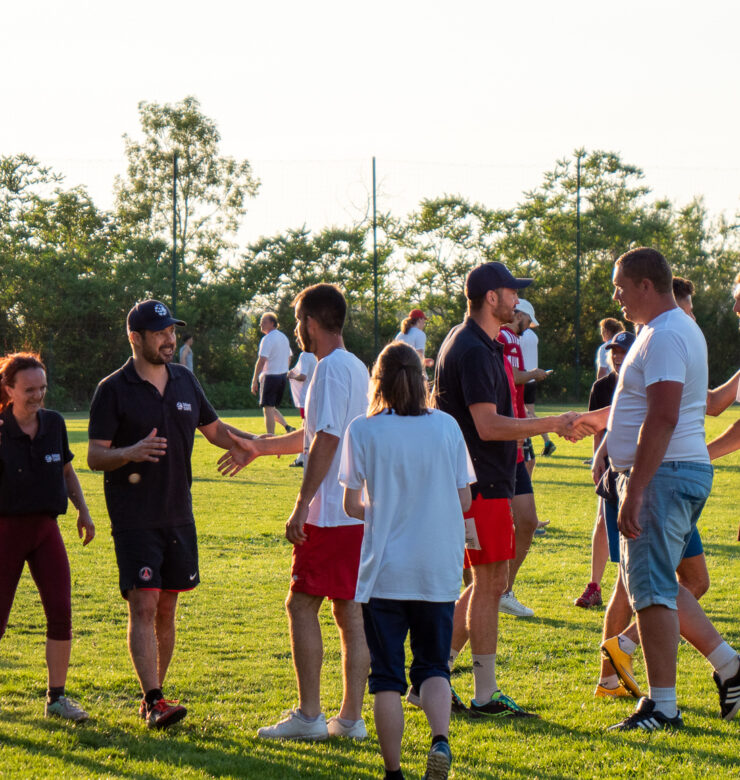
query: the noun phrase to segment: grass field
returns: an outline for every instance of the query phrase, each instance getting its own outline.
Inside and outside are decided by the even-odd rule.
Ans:
[[[20,585],[7,632],[0,645],[0,777],[228,778],[379,778],[383,772],[373,725],[371,698],[367,696],[364,713],[372,738],[361,744],[335,739],[321,744],[271,743],[256,739],[257,727],[273,722],[297,701],[283,603],[288,583],[290,549],[282,534],[302,473],[288,466],[289,458],[259,460],[231,481],[220,477],[214,466],[219,453],[199,435],[195,438],[193,495],[200,542],[202,585],[182,598],[178,618],[178,643],[165,691],[190,709],[187,719],[164,734],[148,732],[136,716],[140,696],[125,646],[126,612],[117,588],[117,573],[102,492],[102,477],[86,468],[86,418],[72,416],[68,421],[76,467],[97,525],[98,537],[84,550],[76,536],[72,513],[60,521],[71,558],[75,641],[67,690],[91,712],[91,721],[77,726],[44,719],[44,617],[35,587],[26,570]],[[534,481],[540,517],[552,521],[546,537],[536,540],[518,579],[517,596],[537,612],[532,620],[501,616],[497,677],[505,692],[542,717],[538,720],[452,723],[453,778],[557,778],[650,776],[719,778],[740,776],[740,719],[726,724],[718,718],[718,697],[707,663],[687,644],[679,648],[679,701],[687,726],[681,733],[606,734],[604,728],[630,713],[634,700],[607,703],[591,698],[598,671],[598,648],[603,610],[577,610],[572,603],[587,583],[595,497],[583,459],[589,455],[590,442],[571,445],[559,439],[555,455],[539,459]],[[714,623],[735,648],[740,648],[737,593],[740,586],[740,544],[735,542],[740,502],[740,456],[735,454],[717,465],[714,490],[700,523],[712,584],[703,602]],[[403,748],[406,777],[417,778],[423,773],[429,733],[422,712],[408,708]],[[326,632],[323,700],[326,713],[335,714],[340,698],[338,641],[327,607],[321,613]],[[466,649],[459,660],[452,681],[464,699],[473,695],[470,656]],[[254,431],[263,430],[261,417],[226,413],[224,419]],[[737,408],[708,423],[708,434],[714,436],[740,414]],[[616,570],[610,563],[602,586],[607,594]],[[645,681],[641,658],[636,664],[639,680]]]

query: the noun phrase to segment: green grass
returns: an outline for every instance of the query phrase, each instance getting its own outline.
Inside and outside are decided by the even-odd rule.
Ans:
[[[189,706],[188,719],[166,733],[149,733],[136,716],[140,696],[125,646],[126,612],[117,587],[117,573],[102,493],[102,477],[85,468],[86,418],[69,416],[69,428],[78,471],[99,532],[95,542],[83,550],[76,536],[72,514],[60,520],[72,565],[75,642],[67,690],[91,712],[91,721],[79,726],[44,719],[44,617],[35,587],[26,570],[21,581],[7,632],[0,645],[0,777],[247,778],[382,778],[382,767],[373,726],[371,697],[366,697],[365,715],[372,737],[362,745],[335,739],[322,744],[272,743],[256,740],[256,728],[273,721],[297,701],[283,603],[287,588],[291,551],[282,534],[302,473],[288,467],[289,458],[259,460],[232,481],[220,477],[214,466],[219,453],[198,435],[194,455],[194,502],[200,540],[202,585],[180,599],[178,644],[165,691]],[[688,726],[679,734],[605,734],[604,728],[629,714],[634,702],[597,702],[591,697],[598,671],[598,647],[603,610],[580,610],[571,606],[587,582],[595,497],[583,459],[589,455],[589,444],[559,441],[555,456],[538,459],[535,486],[540,517],[552,521],[546,537],[536,540],[518,580],[517,595],[537,612],[533,620],[501,617],[497,675],[506,693],[541,715],[540,721],[452,722],[451,740],[454,756],[453,777],[546,778],[647,776],[660,774],[683,778],[740,776],[740,723],[719,720],[717,696],[708,665],[689,645],[679,649],[679,702]],[[712,582],[704,607],[731,644],[740,648],[737,599],[740,576],[736,537],[740,499],[740,455],[719,462],[713,493],[700,523]],[[326,606],[320,615],[326,630],[323,700],[326,713],[335,714],[341,697],[337,634]],[[421,712],[407,708],[403,755],[407,778],[422,776],[429,729]],[[452,682],[464,699],[473,695],[470,654],[462,652]],[[261,418],[236,412],[223,415],[232,423],[260,431]],[[707,424],[713,436],[740,414],[736,409]],[[613,583],[615,568],[610,564],[603,585],[606,593]],[[644,681],[642,662],[637,660],[638,677]]]

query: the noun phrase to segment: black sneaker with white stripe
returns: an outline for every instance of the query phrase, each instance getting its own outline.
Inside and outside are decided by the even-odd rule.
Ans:
[[[723,684],[715,671],[713,678],[718,688],[719,693],[721,713],[720,714],[721,718],[730,721],[740,710],[740,668],[737,673],[732,677],[727,679]]]
[[[655,708],[655,701],[643,696],[639,701],[635,712],[623,721],[608,728],[607,731],[622,731],[635,730],[652,731],[666,729],[679,729],[684,726],[680,710],[674,718],[669,718]]]

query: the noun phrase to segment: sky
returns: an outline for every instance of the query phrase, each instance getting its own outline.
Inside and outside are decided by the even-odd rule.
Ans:
[[[369,4],[329,0],[212,2],[136,0],[118,4],[76,0],[6,0],[0,30],[1,100],[0,155],[28,153],[65,175],[65,186],[85,185],[100,208],[111,208],[114,176],[125,171],[123,133],[138,137],[138,102],[175,102],[193,94],[222,133],[222,153],[250,161],[263,186],[250,204],[239,239],[245,241],[304,225],[314,229],[353,222],[365,211],[371,191],[371,158],[377,158],[379,209],[405,215],[423,198],[458,193],[493,208],[513,206],[556,162],[578,148],[616,150],[625,162],[641,167],[654,194],[682,204],[701,194],[712,215],[740,213],[740,46],[740,3],[712,0],[691,4],[648,0],[607,3],[580,0],[500,2],[381,0]]]

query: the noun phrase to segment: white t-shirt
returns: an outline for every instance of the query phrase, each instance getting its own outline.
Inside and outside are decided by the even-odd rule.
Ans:
[[[403,342],[409,345],[417,351],[424,353],[426,341],[426,336],[425,332],[416,326],[412,326],[406,334],[400,331],[396,336],[395,340]]]
[[[627,353],[622,364],[607,426],[609,455],[615,468],[622,470],[634,465],[638,436],[647,411],[646,388],[656,382],[673,381],[683,383],[678,421],[663,459],[669,461],[709,462],[705,439],[704,422],[708,383],[707,350],[705,339],[698,325],[678,307],[661,314],[641,329],[634,343]]]
[[[597,351],[595,361],[596,371],[597,377],[598,375],[599,369],[604,368],[609,372],[611,371],[611,367],[609,366],[608,357],[606,349],[606,341],[600,345]]]
[[[340,481],[348,488],[365,488],[365,525],[355,601],[366,602],[372,597],[400,600],[453,601],[459,597],[465,538],[465,527],[457,490],[477,480],[458,424],[451,415],[433,409],[430,414],[410,417],[384,413],[352,420],[343,448]]]
[[[533,329],[527,328],[520,337],[520,344],[525,371],[529,371],[538,368],[538,337]]]
[[[282,332],[277,329],[273,329],[262,338],[259,345],[258,356],[266,358],[266,362],[261,375],[275,375],[286,374],[289,369],[289,364],[292,353],[288,339]]]
[[[294,404],[297,408],[304,408],[306,395],[315,369],[317,364],[317,359],[313,353],[302,351],[293,370],[300,375],[305,375],[305,380],[290,379],[291,392]]]
[[[343,490],[338,480],[342,446],[348,425],[357,415],[363,415],[367,412],[369,376],[367,368],[357,357],[343,349],[337,349],[319,361],[308,389],[305,405],[305,431],[304,446],[307,467],[309,449],[316,434],[322,431],[337,437],[340,441],[328,472],[318,489],[309,506],[307,523],[323,527],[331,527],[360,524],[362,521],[349,517],[343,509]]]

